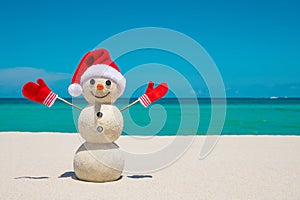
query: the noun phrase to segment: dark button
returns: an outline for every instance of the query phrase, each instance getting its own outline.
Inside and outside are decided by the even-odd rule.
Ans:
[[[103,114],[102,112],[98,112],[97,115],[98,118],[100,118],[104,115]]]

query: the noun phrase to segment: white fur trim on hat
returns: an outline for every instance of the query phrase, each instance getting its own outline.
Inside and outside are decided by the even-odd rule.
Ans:
[[[75,83],[71,84],[68,88],[68,91],[71,96],[76,97],[80,96],[82,92],[82,88],[79,84]]]
[[[82,86],[82,83],[90,78],[95,77],[103,77],[108,78],[112,80],[117,83],[121,90],[121,95],[124,91],[126,83],[126,79],[125,78],[119,71],[108,65],[104,64],[98,64],[91,66],[85,71],[81,77],[80,83]]]

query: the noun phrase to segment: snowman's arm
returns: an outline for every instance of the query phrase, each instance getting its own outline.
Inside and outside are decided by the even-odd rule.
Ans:
[[[28,82],[22,86],[22,93],[24,96],[25,97],[35,102],[43,104],[49,107],[51,107],[57,99],[80,110],[82,110],[83,109],[69,102],[62,98],[61,98],[49,88],[43,79],[39,78],[36,82],[37,83],[32,82]]]
[[[136,100],[130,104],[119,110],[121,111],[121,112],[125,110],[139,102],[139,99]]]
[[[58,97],[57,98],[57,99],[75,108],[79,110],[81,110],[83,109],[73,104],[62,98]]]
[[[156,88],[153,88],[154,84],[151,80],[148,84],[148,86],[145,93],[136,100],[130,104],[121,109],[120,111],[123,111],[139,102],[145,107],[147,107],[152,103],[157,100],[161,98],[166,94],[168,90],[168,87],[167,83],[163,83],[159,84]]]

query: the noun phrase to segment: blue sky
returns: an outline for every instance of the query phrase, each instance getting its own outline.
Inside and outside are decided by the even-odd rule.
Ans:
[[[1,26],[0,39],[0,97],[21,97],[21,87],[23,83],[42,76],[56,93],[64,97],[68,97],[67,88],[76,67],[84,53],[92,49],[100,42],[117,33],[134,28],[151,26],[169,28],[183,33],[193,38],[204,47],[216,63],[223,78],[228,97],[262,97],[277,96],[300,97],[300,36],[300,4],[297,0],[277,1],[256,0],[248,1],[221,1],[217,0],[207,1],[165,1],[159,0],[145,1],[93,1],[89,0],[81,1],[37,1],[33,0],[25,1],[12,1],[1,2],[0,11],[0,22]],[[204,84],[195,84],[195,89],[199,97],[209,97]],[[190,96],[181,92],[179,96],[186,97]],[[185,73],[192,73],[187,70]]]

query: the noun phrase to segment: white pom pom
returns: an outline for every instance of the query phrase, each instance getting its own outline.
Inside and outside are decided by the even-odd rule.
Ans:
[[[80,96],[82,93],[82,88],[79,84],[75,83],[71,84],[68,88],[68,91],[71,96],[76,97]]]

